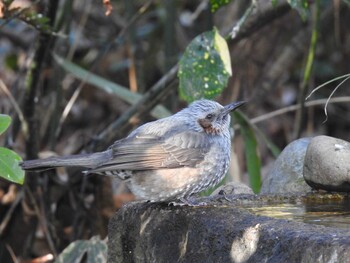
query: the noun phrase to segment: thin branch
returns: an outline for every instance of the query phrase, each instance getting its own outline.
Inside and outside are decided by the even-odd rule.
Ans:
[[[243,15],[232,29],[232,30],[229,35],[230,35],[231,38],[234,39],[238,36],[237,35],[241,30],[242,25],[245,23],[248,18],[249,17],[250,17],[253,12],[257,7],[257,3],[256,0],[252,0],[251,4],[247,9]]]
[[[311,93],[304,99],[307,100],[317,91],[321,88],[327,85],[340,79],[346,78],[350,77],[350,73],[348,74],[346,74],[332,79],[320,85],[311,91]]]
[[[28,126],[23,114],[18,104],[7,87],[4,82],[0,79],[0,88],[9,98],[11,104],[16,112],[21,123],[22,132],[26,138],[28,134]]]
[[[314,18],[310,45],[306,63],[304,73],[303,80],[300,87],[300,92],[298,100],[300,104],[300,109],[296,113],[295,138],[299,138],[303,129],[305,118],[305,100],[309,83],[311,77],[316,49],[317,42],[319,33],[320,23],[321,10],[320,5],[320,0],[316,0],[316,4],[314,12]]]
[[[85,82],[81,82],[78,87],[74,92],[70,99],[66,105],[61,116],[60,121],[59,119],[59,124],[55,133],[55,138],[57,139],[62,129],[63,125],[63,124],[65,121],[74,104],[78,98],[83,87],[84,83]]]
[[[112,39],[119,39],[125,34],[126,30],[128,30],[130,26],[132,26],[146,11],[150,6],[152,4],[153,0],[149,0],[140,8],[139,9],[136,13],[128,22],[119,33],[115,38],[114,35],[110,42],[112,42]]]
[[[97,62],[100,58],[104,57],[103,56],[111,46],[111,43],[112,45],[114,39],[119,39],[125,34],[126,30],[138,20],[147,10],[150,6],[152,4],[153,0],[149,0],[144,4],[123,28],[118,34],[116,37],[112,36],[108,41],[108,43],[110,43],[106,49],[100,54],[94,64],[90,69],[91,74],[92,73],[94,68],[97,66]],[[65,108],[62,114],[59,122],[59,126],[55,134],[56,137],[59,136],[63,124],[80,93],[82,88],[85,83],[89,78],[89,74],[87,74],[85,80],[81,81],[79,86],[74,93]],[[70,52],[70,54],[68,58],[74,53]],[[81,20],[82,24],[86,22]]]
[[[48,226],[45,214],[42,210],[42,213],[37,202],[32,192],[29,188],[26,188],[26,194],[29,198],[32,203],[35,214],[45,234],[46,239],[48,243],[48,245],[55,258],[57,258],[57,250],[55,246],[52,238],[50,233],[48,229]],[[40,204],[43,209],[44,203],[43,205],[43,200],[41,197]]]
[[[251,119],[250,122],[254,124],[265,121],[267,120],[283,114],[297,110],[300,106],[300,104],[296,104],[283,108],[277,110],[257,117]],[[317,100],[311,101],[305,103],[306,108],[307,107],[311,107],[321,105],[326,103],[328,99],[321,99]],[[344,96],[346,97],[341,97],[333,98],[329,100],[329,103],[339,103],[350,102],[350,96]],[[235,130],[238,129],[239,125],[235,125]]]
[[[9,209],[3,219],[0,225],[0,237],[3,235],[4,231],[6,228],[8,224],[11,220],[13,214],[15,210],[15,209],[20,202],[23,198],[24,194],[23,195],[23,191],[20,191],[17,195],[15,200],[12,203]]]
[[[19,262],[13,250],[10,246],[11,245],[6,244],[6,248],[8,251],[14,263],[19,263]]]
[[[275,7],[271,5],[271,7],[262,12],[258,12],[257,15],[248,20],[244,21],[244,26],[241,25],[240,30],[236,33],[235,38],[229,38],[228,40],[229,44],[233,44],[237,43],[241,40],[248,37],[270,23],[274,20],[283,16],[288,13],[291,9],[290,5],[286,2],[282,2],[284,3],[279,4]],[[227,35],[231,32],[228,30],[222,34]]]
[[[175,65],[171,70],[158,81],[155,85],[151,87],[137,103],[132,106],[122,115],[116,120],[112,123],[103,131],[99,134],[95,140],[95,142],[102,141],[108,142],[118,136],[121,136],[126,127],[130,122],[130,120],[137,118],[145,113],[150,111],[153,107],[157,105],[164,96],[170,89],[172,85],[168,85],[176,78],[176,76],[178,69],[178,65]]]
[[[340,86],[344,83],[349,79],[350,79],[350,76],[349,76],[346,78],[340,83],[335,87],[337,88],[335,88],[327,99],[326,103],[324,107],[324,110],[326,118],[323,123],[325,123],[328,119],[327,107],[331,98]]]

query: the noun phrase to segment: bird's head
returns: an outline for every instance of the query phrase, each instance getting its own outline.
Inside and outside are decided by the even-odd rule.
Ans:
[[[229,126],[230,122],[230,112],[236,109],[245,103],[244,101],[234,102],[227,105],[223,106],[218,103],[214,101],[208,100],[199,100],[192,103],[188,108],[189,112],[192,116],[196,120],[198,129],[212,135],[220,134],[226,130],[228,131]]]

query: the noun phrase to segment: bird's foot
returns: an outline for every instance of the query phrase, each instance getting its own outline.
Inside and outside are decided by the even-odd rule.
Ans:
[[[204,206],[208,204],[205,202],[199,202],[193,198],[187,198],[181,197],[183,198],[179,198],[179,200],[177,201],[170,202],[169,205],[178,206],[191,206],[193,207],[198,206]]]
[[[223,197],[226,201],[230,202],[233,200],[230,200],[227,196],[227,192],[226,194],[225,189],[224,191],[223,189],[219,191],[218,195],[223,196]]]

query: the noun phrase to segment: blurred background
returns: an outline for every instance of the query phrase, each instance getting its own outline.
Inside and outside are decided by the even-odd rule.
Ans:
[[[276,157],[267,145],[266,138],[280,150],[297,138],[325,134],[349,141],[350,117],[350,98],[349,81],[342,82],[350,72],[350,4],[348,0],[282,1],[270,0],[248,1],[244,0],[220,1],[129,0],[115,1],[39,0],[33,1],[19,0],[15,1],[0,1],[0,113],[12,116],[12,125],[0,138],[0,145],[13,149],[24,159],[42,158],[54,155],[63,155],[102,150],[141,124],[176,112],[188,104],[179,96],[176,66],[189,43],[198,35],[215,27],[227,41],[230,53],[233,74],[223,92],[215,99],[222,104],[237,100],[249,101],[241,110],[254,126],[257,142],[256,154],[261,162],[261,182]],[[47,262],[47,255],[56,256],[73,241],[99,235],[102,239],[106,237],[108,220],[123,203],[134,199],[124,186],[108,177],[82,174],[79,169],[63,169],[27,174],[25,184],[21,186],[0,180],[0,262]],[[232,164],[226,181],[235,180],[249,184],[245,151],[245,141],[237,126],[233,126],[234,131]],[[341,76],[345,76],[316,91],[305,103],[305,97],[317,86]],[[324,111],[326,100],[334,90],[334,95],[327,107],[328,120]],[[232,31],[238,24],[237,33],[232,36]],[[152,111],[156,105],[162,105],[156,112]],[[215,5],[218,1],[222,6],[216,10]],[[305,106],[294,107],[298,102]]]

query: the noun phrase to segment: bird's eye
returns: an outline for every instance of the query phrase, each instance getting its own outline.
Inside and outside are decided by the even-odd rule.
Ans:
[[[213,114],[208,114],[206,117],[206,119],[211,120],[213,118]]]

